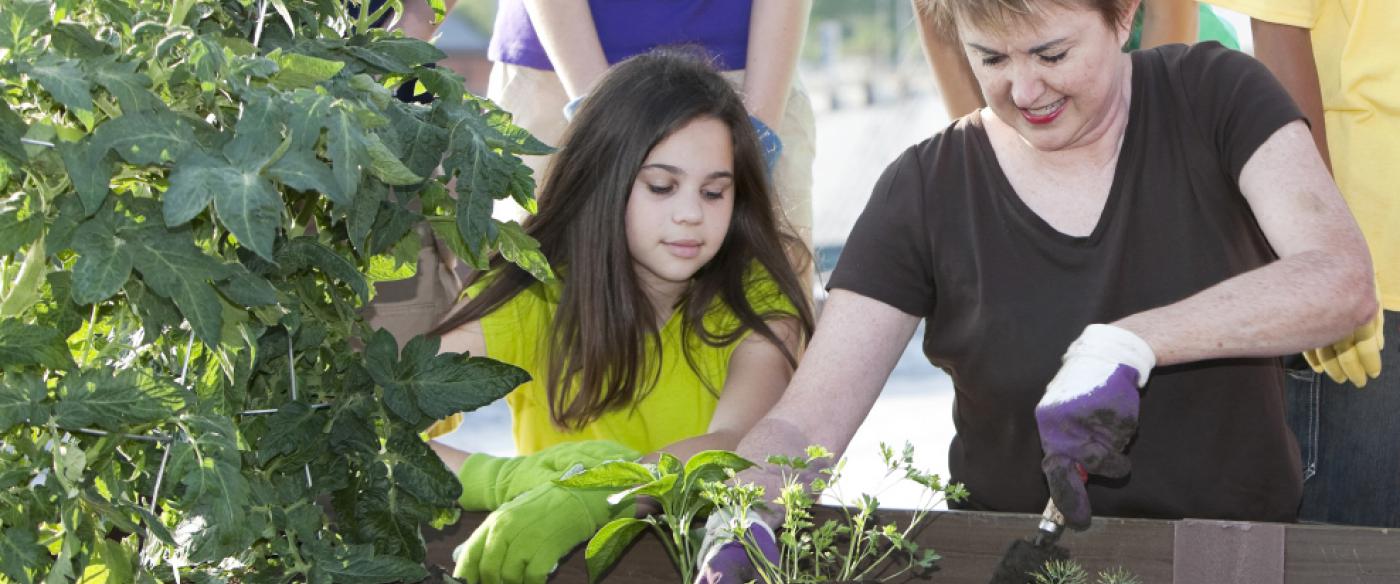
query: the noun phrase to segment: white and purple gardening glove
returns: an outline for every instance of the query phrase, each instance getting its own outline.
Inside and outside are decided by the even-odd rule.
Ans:
[[[776,565],[779,560],[779,552],[773,532],[766,524],[751,515],[735,522],[730,514],[717,508],[711,515],[706,524],[706,535],[699,554],[700,561],[695,584],[742,584],[753,581],[764,582],[735,530],[742,529],[742,535],[752,549],[766,558],[770,564]]]
[[[1130,470],[1130,459],[1122,452],[1137,430],[1140,396],[1139,391],[1147,382],[1150,371],[1155,365],[1155,355],[1149,345],[1134,333],[1112,325],[1092,324],[1070,346],[1062,359],[1063,365],[1050,383],[1035,412],[1044,454],[1042,465],[1053,501],[1065,518],[1067,526],[1079,531],[1088,528],[1091,517],[1090,502],[1084,484],[1086,473],[1115,478],[1126,476]]]

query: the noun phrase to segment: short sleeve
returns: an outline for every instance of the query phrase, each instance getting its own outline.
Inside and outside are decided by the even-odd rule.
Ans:
[[[1302,28],[1313,28],[1317,19],[1316,0],[1208,0],[1208,4],[1243,14],[1257,20]]]
[[[1207,140],[1212,143],[1231,177],[1237,181],[1245,165],[1257,149],[1278,130],[1294,120],[1305,119],[1301,111],[1281,84],[1264,65],[1249,55],[1228,49],[1214,42],[1196,44],[1185,51],[1179,59],[1177,73],[1187,97],[1192,112]]]
[[[925,212],[925,186],[919,153],[922,149],[916,146],[909,149],[888,166],[874,187],[871,196],[848,238],[828,285],[829,289],[844,289],[880,301],[909,314],[922,317],[931,312],[934,298],[927,216]]]

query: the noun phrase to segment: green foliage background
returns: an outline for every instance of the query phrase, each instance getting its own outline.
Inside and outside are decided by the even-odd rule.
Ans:
[[[433,46],[370,25],[381,17],[342,0],[8,0],[0,3],[0,427],[0,581],[390,582],[424,579],[422,525],[455,521],[459,484],[418,436],[433,420],[494,401],[526,378],[521,370],[482,358],[439,352],[437,340],[419,337],[400,348],[386,331],[369,331],[356,310],[372,297],[373,282],[412,274],[424,223],[476,267],[495,249],[545,279],[549,267],[519,226],[490,218],[493,201],[509,196],[532,208],[533,179],[517,155],[549,151],[492,104],[464,92],[461,77],[424,66],[444,56]],[[395,101],[390,91],[414,79],[438,98],[429,106]]]

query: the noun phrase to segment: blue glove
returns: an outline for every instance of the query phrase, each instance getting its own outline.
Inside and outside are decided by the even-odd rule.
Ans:
[[[756,132],[769,176],[771,176],[781,155],[783,148],[782,142],[777,134],[757,117],[750,115],[749,118]]]
[[[761,575],[760,569],[755,566],[743,542],[747,542],[752,551],[762,555],[770,566],[775,566],[779,563],[780,555],[773,532],[767,525],[755,518],[746,517],[736,525],[730,515],[722,510],[716,510],[707,521],[705,538],[699,554],[701,560],[694,584],[742,584],[755,581],[767,581]]]

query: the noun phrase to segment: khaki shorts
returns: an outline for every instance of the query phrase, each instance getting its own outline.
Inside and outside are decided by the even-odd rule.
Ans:
[[[787,102],[779,136],[783,144],[783,149],[774,178],[780,206],[779,211],[810,250],[812,243],[812,165],[814,157],[815,123],[810,101],[799,81],[795,79]],[[561,111],[569,99],[555,72],[496,62],[490,74],[487,97],[514,115],[514,122],[547,144],[557,145],[567,125]],[[522,219],[525,212],[511,201],[497,202],[495,216],[499,219]],[[528,156],[523,159],[534,170],[536,178],[541,176],[548,161],[548,156]],[[737,88],[742,86],[744,72],[740,70],[722,73]]]

